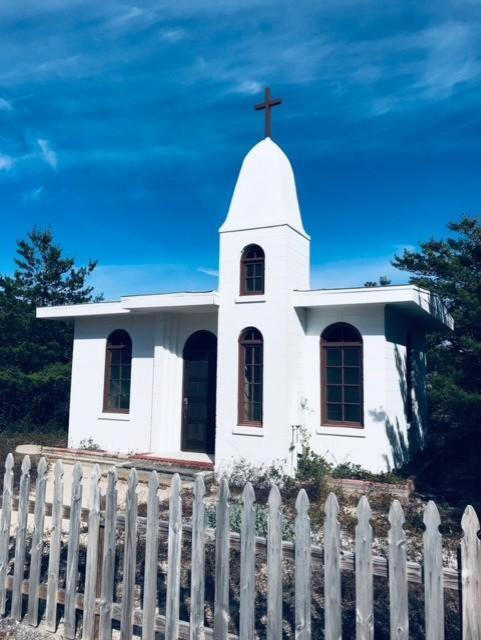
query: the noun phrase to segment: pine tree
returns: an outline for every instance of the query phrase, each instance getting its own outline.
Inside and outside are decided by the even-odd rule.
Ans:
[[[430,438],[428,448],[429,455],[439,455],[448,465],[441,465],[439,472],[448,478],[455,465],[462,465],[470,477],[481,478],[480,464],[481,436],[481,224],[479,218],[463,216],[458,222],[452,222],[447,226],[453,235],[443,240],[431,240],[420,245],[420,251],[404,251],[403,255],[395,257],[392,264],[397,268],[412,273],[411,282],[438,294],[447,306],[454,319],[454,332],[440,331],[429,336],[428,368],[428,383],[430,406]]]
[[[45,430],[65,428],[67,421],[73,330],[72,323],[39,320],[35,318],[36,307],[84,303],[94,300],[93,289],[85,283],[97,264],[90,260],[87,265],[76,269],[74,259],[63,255],[62,249],[55,243],[51,231],[34,228],[25,239],[17,242],[16,268],[12,276],[0,275],[0,430]]]

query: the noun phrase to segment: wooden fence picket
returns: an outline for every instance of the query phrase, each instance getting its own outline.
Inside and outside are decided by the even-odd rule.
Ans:
[[[122,600],[121,617],[120,640],[131,640],[133,631],[134,594],[136,570],[137,526],[138,497],[137,494],[137,484],[138,480],[136,468],[132,468],[129,474],[126,498],[126,513],[123,567]]]
[[[58,604],[64,605],[64,638],[75,640],[77,608],[82,611],[82,640],[112,640],[112,621],[120,622],[120,640],[132,640],[134,625],[142,628],[142,640],[153,640],[160,632],[166,640],[229,640],[229,629],[230,549],[240,550],[238,640],[253,640],[256,634],[256,569],[257,553],[266,565],[267,585],[267,640],[283,640],[283,559],[294,560],[295,640],[310,640],[314,630],[311,620],[312,592],[312,570],[324,570],[324,640],[342,640],[341,570],[355,571],[356,599],[356,640],[374,640],[373,575],[387,577],[390,603],[390,640],[409,640],[408,581],[424,585],[425,640],[444,640],[444,589],[458,590],[457,578],[461,584],[463,640],[481,640],[481,555],[480,524],[474,508],[467,506],[461,522],[463,532],[459,571],[443,566],[439,511],[432,500],[424,508],[423,565],[407,561],[405,518],[400,502],[394,499],[389,511],[388,560],[373,555],[372,511],[365,495],[358,501],[354,553],[342,554],[338,502],[334,492],[325,501],[324,545],[312,545],[308,495],[303,489],[297,494],[294,541],[283,541],[282,497],[277,486],[271,486],[268,502],[268,538],[256,538],[256,496],[250,482],[243,487],[240,534],[230,530],[229,484],[224,477],[218,487],[215,528],[205,527],[205,486],[202,473],[195,477],[191,523],[182,521],[181,476],[172,476],[168,521],[160,519],[159,476],[155,470],[150,474],[146,518],[138,516],[137,471],[132,467],[128,478],[125,511],[118,508],[117,477],[115,466],[108,471],[105,512],[101,511],[100,466],[93,465],[88,509],[82,508],[83,476],[81,463],[76,462],[73,471],[70,507],[64,507],[64,467],[60,460],[55,464],[52,505],[46,503],[48,462],[42,457],[38,463],[34,495],[30,495],[30,456],[23,458],[18,499],[13,496],[14,460],[11,454],[6,459],[0,515],[0,616],[5,615],[7,594],[11,592],[11,618],[21,621],[24,595],[28,599],[27,620],[30,625],[39,625],[39,600],[46,600],[45,620],[48,631],[56,631]],[[215,544],[215,585],[213,629],[204,628],[206,544]],[[190,622],[179,620],[183,536],[191,541],[190,564]],[[168,537],[166,616],[157,611],[159,532]],[[146,534],[142,604],[136,604],[137,529]],[[124,532],[122,601],[114,602],[114,579],[119,530]],[[69,518],[65,589],[59,587],[63,518]],[[77,593],[79,578],[80,531],[88,532],[84,593]],[[33,524],[29,577],[25,581],[28,523],[33,512]],[[41,582],[43,548],[48,537],[48,583]],[[10,559],[12,517],[14,509],[18,510],[13,563]],[[45,535],[45,516],[52,516],[52,526]],[[102,547],[100,526],[104,528],[104,543]],[[13,576],[8,573],[12,563]]]
[[[403,510],[399,501],[395,499],[391,506],[388,517],[391,526],[388,534],[389,556],[389,583],[390,605],[390,634],[391,640],[409,640],[408,594],[408,587],[406,567],[406,536],[403,527],[405,519]]]
[[[479,520],[473,506],[467,506],[464,512],[461,523],[464,535],[461,541],[461,572],[462,594],[462,640],[481,640],[481,542],[478,537],[480,526]]]
[[[79,543],[80,539],[80,521],[82,497],[82,483],[83,471],[80,463],[76,462],[74,467],[72,479],[68,543],[65,596],[64,619],[64,635],[69,640],[75,640],[76,622],[76,596],[78,576]]]
[[[356,640],[372,640],[374,636],[373,591],[372,533],[372,528],[370,522],[372,511],[366,496],[362,496],[358,502],[357,511],[357,523],[355,531],[355,556],[356,610]]]
[[[6,585],[6,581],[9,563],[9,557],[10,535],[12,508],[13,484],[13,475],[14,459],[10,452],[5,460],[5,468],[3,488],[2,508],[0,522],[0,615],[5,615],[6,605],[6,596],[7,592]]]
[[[205,487],[204,481],[201,474],[197,474],[195,479],[194,490],[194,498],[192,520],[191,568],[191,600],[190,623],[190,640],[204,640],[204,610],[205,588],[205,509],[204,505]]]
[[[295,638],[298,640],[310,640],[311,636],[311,533],[309,511],[309,500],[305,490],[301,489],[298,494],[296,501],[296,509],[297,513],[295,523]]]
[[[99,636],[100,640],[111,640],[112,636],[112,614],[113,594],[115,570],[116,540],[117,496],[117,473],[115,467],[111,467],[108,474],[106,497],[105,525],[104,532],[104,543],[102,563],[102,578],[100,606]]]
[[[267,556],[267,640],[282,640],[282,618],[283,614],[282,601],[282,525],[281,496],[277,485],[273,485],[270,491],[268,501],[269,512],[268,525]]]
[[[439,527],[441,523],[438,509],[433,501],[429,501],[424,510],[423,519],[426,528],[423,535],[424,581],[425,603],[425,640],[444,640],[444,600],[442,566],[442,537],[439,531]]]
[[[52,514],[51,536],[49,550],[48,578],[47,593],[46,616],[46,627],[48,631],[56,632],[57,606],[57,594],[59,582],[60,553],[61,549],[62,526],[63,512],[64,486],[64,470],[62,462],[58,460],[55,465],[54,476]]]
[[[215,578],[214,631],[213,629],[214,640],[225,640],[228,634],[229,614],[230,539],[229,500],[230,494],[228,484],[226,478],[222,478],[219,485],[218,498],[216,510],[216,521]]]
[[[100,514],[100,480],[101,476],[98,464],[95,464],[92,468],[88,526],[87,551],[85,582],[83,623],[82,636],[83,640],[94,640],[95,632],[95,612],[99,542]]]
[[[31,465],[29,456],[27,454],[23,460],[21,468],[21,475],[19,493],[18,522],[16,537],[13,584],[12,595],[12,604],[11,615],[15,620],[20,621],[22,617],[22,605],[23,601],[22,592],[22,583],[24,578],[25,566],[26,543],[29,503],[30,479],[30,471]]]
[[[251,640],[254,638],[255,622],[255,553],[256,519],[255,496],[254,490],[250,482],[247,482],[243,490],[242,497],[243,506],[241,528],[240,571],[240,583],[239,587],[240,595],[239,629],[239,636],[240,640]]]
[[[339,640],[342,634],[341,589],[340,550],[340,526],[338,521],[339,507],[336,495],[331,492],[328,497],[325,504],[324,543],[324,589],[325,611],[325,640]]]
[[[29,624],[36,627],[39,622],[38,616],[39,604],[39,590],[40,574],[43,550],[43,544],[45,513],[45,509],[48,463],[43,456],[39,461],[37,468],[37,476],[35,492],[34,528],[32,538],[29,580],[29,586],[28,609],[27,613]]]
[[[157,596],[158,541],[159,499],[158,495],[159,483],[158,474],[152,470],[149,480],[149,488],[147,508],[147,528],[145,558],[144,585],[142,640],[154,640],[155,636],[155,620]]]
[[[177,640],[178,636],[179,620],[180,586],[181,556],[182,534],[182,513],[181,490],[181,482],[179,474],[174,474],[171,484],[171,494],[169,506],[168,564],[167,575],[166,611],[165,632],[165,640]]]

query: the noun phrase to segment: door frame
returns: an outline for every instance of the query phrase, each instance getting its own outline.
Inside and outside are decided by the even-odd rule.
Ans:
[[[181,430],[180,447],[181,451],[188,453],[198,453],[215,454],[216,422],[216,397],[217,375],[217,336],[211,331],[202,329],[194,332],[189,336],[185,342],[182,354],[183,364],[182,399],[181,400]],[[187,387],[188,381],[186,373],[186,369],[188,361],[186,357],[189,347],[188,343],[195,337],[201,337],[199,334],[212,341],[212,345],[216,344],[214,349],[205,348],[191,349],[191,351],[204,351],[209,354],[208,363],[208,371],[207,412],[209,415],[209,407],[212,402],[212,420],[207,414],[207,422],[206,445],[204,450],[196,450],[186,447],[185,442],[187,426],[187,418],[185,400],[187,397]]]

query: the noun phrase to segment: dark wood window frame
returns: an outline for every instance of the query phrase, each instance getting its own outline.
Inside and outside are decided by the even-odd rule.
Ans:
[[[242,252],[240,267],[240,296],[255,295],[264,295],[265,291],[265,254],[262,248],[254,243],[245,247]]]
[[[321,426],[333,426],[359,429],[364,428],[363,411],[364,398],[363,389],[363,344],[361,335],[357,329],[350,324],[341,322],[330,325],[322,332],[321,339]],[[359,420],[351,421],[345,419],[346,406],[359,406]],[[328,362],[328,349],[335,349],[340,350],[341,356],[340,364],[333,365]],[[337,420],[328,417],[328,404],[336,405],[341,407],[341,419]],[[339,401],[328,402],[328,390],[330,386],[340,389],[341,396]],[[346,370],[353,370],[358,368],[358,383],[346,382]],[[357,350],[358,364],[345,363],[345,353]],[[346,401],[346,389],[353,389],[357,388],[359,397],[358,401]],[[337,370],[340,379],[334,383],[328,380],[328,368]],[[341,329],[341,340],[332,340],[325,337],[328,332]],[[356,339],[342,340],[343,333],[351,334],[350,339],[355,333]]]
[[[238,422],[239,426],[262,427],[263,423],[263,389],[264,377],[263,373],[264,363],[264,341],[261,332],[253,327],[248,327],[241,332],[239,339],[239,364],[238,387]],[[256,397],[256,387],[260,389],[259,400],[251,399]]]
[[[103,408],[103,412],[110,413],[128,414],[130,410],[131,375],[132,353],[132,341],[128,332],[122,329],[117,329],[110,334],[107,339],[106,349],[105,366]],[[113,382],[117,383],[117,390],[113,395],[111,388]],[[128,383],[128,390],[126,394],[123,390],[126,383]],[[125,403],[125,396],[127,396],[127,400]],[[128,406],[120,406],[124,404]]]

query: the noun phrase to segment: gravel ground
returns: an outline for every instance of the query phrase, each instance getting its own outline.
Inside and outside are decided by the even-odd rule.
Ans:
[[[0,640],[64,640],[64,636],[62,632],[62,625],[61,623],[56,633],[47,632],[43,626],[42,622],[38,628],[31,628],[26,622],[18,623],[16,621],[9,619],[0,619]]]
[[[12,620],[0,620],[0,640],[42,640],[48,636],[37,629],[33,629],[23,624],[20,624]]]

